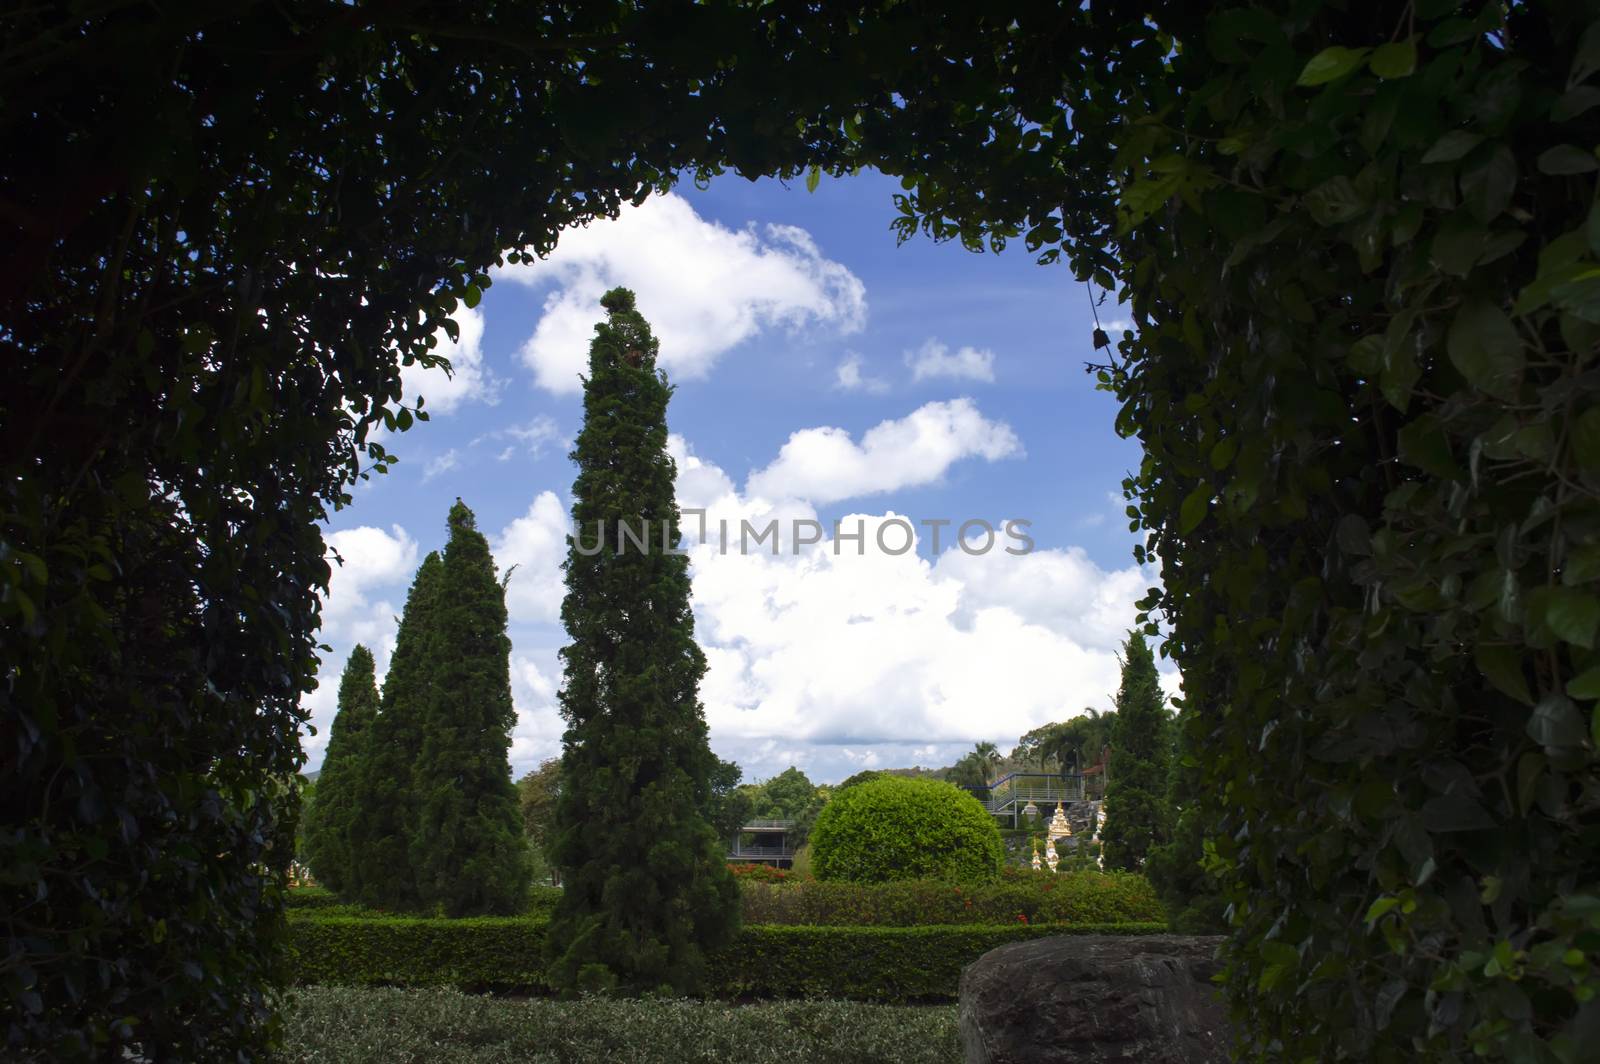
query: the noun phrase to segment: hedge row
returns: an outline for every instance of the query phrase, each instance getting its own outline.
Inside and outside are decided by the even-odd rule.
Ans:
[[[823,996],[892,1002],[954,1000],[962,968],[987,951],[1005,943],[1067,933],[1152,934],[1166,930],[1159,923],[1125,923],[1058,926],[1019,924],[995,926],[879,927],[746,926],[732,945],[711,957],[712,996]],[[301,983],[346,985],[453,986],[465,989],[534,992],[548,990],[541,961],[546,921],[529,917],[450,919],[392,918],[378,920],[304,913],[290,918],[291,940],[298,951],[297,974]]]
[[[414,918],[416,914],[393,913],[341,901],[333,892],[321,887],[297,887],[287,892],[286,907],[293,913],[304,913],[327,917],[337,916],[372,919],[391,919]],[[536,885],[530,888],[528,904],[524,915],[548,917],[561,897],[561,888]]]
[[[1028,872],[1009,875],[992,884],[952,884],[925,880],[869,884],[809,880],[781,882],[742,882],[745,924],[901,927],[956,924],[1064,923],[1068,924],[1164,921],[1165,913],[1151,885],[1143,876],[1123,873],[1078,872],[1053,874]]]

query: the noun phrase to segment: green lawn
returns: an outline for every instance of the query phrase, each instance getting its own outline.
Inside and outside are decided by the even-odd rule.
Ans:
[[[951,1064],[959,1059],[955,1006],[903,1007],[828,1000],[772,1002],[746,1005],[680,1000],[634,1001],[593,998],[576,1001],[499,999],[443,989],[404,989],[312,986],[295,989],[287,1015],[287,1060],[304,1064],[467,1064],[541,1064],[618,1061],[628,1064],[747,1064],[817,1062],[845,1064]]]

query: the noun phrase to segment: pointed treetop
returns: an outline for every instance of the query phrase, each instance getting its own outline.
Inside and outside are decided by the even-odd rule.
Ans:
[[[475,530],[475,517],[472,511],[462,501],[459,495],[450,510],[448,517],[448,523],[452,533],[459,529]]]
[[[623,313],[634,310],[636,305],[635,295],[631,290],[625,287],[618,287],[610,290],[601,297],[601,306],[611,314]]]

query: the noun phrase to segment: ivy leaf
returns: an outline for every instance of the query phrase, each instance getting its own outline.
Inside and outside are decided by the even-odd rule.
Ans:
[[[1369,68],[1373,74],[1383,79],[1391,79],[1407,77],[1415,71],[1417,59],[1417,48],[1414,38],[1404,41],[1387,43],[1378,47],[1373,53],[1369,62]]]
[[[1369,48],[1352,49],[1341,46],[1332,46],[1315,55],[1302,70],[1296,84],[1303,87],[1311,87],[1324,84],[1341,78],[1358,68],[1369,53]]]
[[[1492,685],[1503,693],[1526,705],[1533,706],[1533,699],[1523,670],[1521,653],[1518,648],[1504,645],[1492,645],[1480,642],[1474,649],[1474,658],[1479,671]]]
[[[1190,492],[1182,503],[1180,513],[1180,532],[1186,535],[1195,529],[1206,518],[1213,489],[1207,484],[1203,484]]]
[[[1566,683],[1565,691],[1569,697],[1588,700],[1593,699],[1600,699],[1600,664],[1586,670]]]
[[[1546,747],[1580,747],[1587,741],[1589,731],[1574,703],[1563,694],[1551,694],[1540,700],[1530,717],[1526,726],[1526,733],[1530,738]]]
[[[1367,209],[1367,202],[1349,178],[1341,175],[1328,180],[1306,193],[1305,202],[1311,215],[1320,225],[1329,226],[1350,220],[1362,214]]]
[[[1497,144],[1484,160],[1467,168],[1461,178],[1461,190],[1467,206],[1480,221],[1489,222],[1502,213],[1509,204],[1518,179],[1518,170],[1514,155],[1506,144]]]
[[[1453,130],[1443,135],[1422,158],[1421,162],[1425,164],[1456,161],[1463,157],[1483,141],[1484,137],[1480,134],[1463,130]]]
[[[1592,152],[1588,152],[1571,145],[1558,145],[1545,151],[1538,156],[1536,164],[1541,173],[1558,176],[1571,175],[1591,172],[1600,168],[1600,162]]]
[[[1510,320],[1497,305],[1480,300],[1468,304],[1457,313],[1447,334],[1447,350],[1451,361],[1467,380],[1482,391],[1500,398],[1513,399],[1524,370],[1524,354],[1522,342]]]
[[[1600,627],[1600,599],[1591,593],[1571,587],[1555,587],[1546,589],[1547,593],[1544,597],[1544,623],[1560,638],[1569,643],[1590,649],[1594,648],[1596,634]]]

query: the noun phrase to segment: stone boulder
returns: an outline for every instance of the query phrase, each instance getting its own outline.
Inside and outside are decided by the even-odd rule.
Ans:
[[[960,982],[959,1031],[966,1064],[1092,1064],[1117,1061],[1145,1064],[1226,1064],[1231,1043],[1225,1007],[1210,977],[1220,968],[1216,956],[1222,936],[1165,936],[1065,935],[1007,945],[989,952],[965,969]]]

